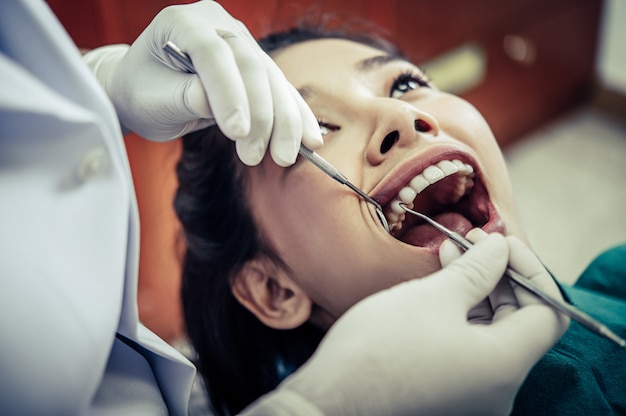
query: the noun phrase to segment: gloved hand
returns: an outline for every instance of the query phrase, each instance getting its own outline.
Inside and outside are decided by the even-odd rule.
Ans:
[[[247,165],[256,165],[261,161],[269,144],[271,156],[280,166],[287,166],[295,162],[301,141],[312,150],[322,146],[322,138],[317,120],[294,87],[290,85],[276,65],[259,47],[245,26],[226,12],[216,1],[201,1],[193,4],[168,7],[161,11],[130,48],[126,45],[114,45],[93,50],[84,57],[114,104],[123,127],[152,140],[168,140],[216,123],[225,135],[235,141],[239,157]],[[171,41],[190,56],[198,75],[186,73],[183,67],[162,49],[166,41]]]
[[[508,279],[501,279],[491,293],[468,312],[468,321],[475,323],[488,323],[492,322],[494,315],[494,311],[492,305],[499,305],[500,308],[510,308],[515,309],[519,307],[516,299]],[[463,252],[460,247],[455,244],[446,244],[441,246],[440,255],[440,260],[442,267],[445,267],[453,261],[462,255]],[[485,238],[488,234],[480,229],[473,229],[465,236],[474,243]]]
[[[569,320],[519,288],[511,289],[507,282],[492,293],[509,261],[514,268],[554,296],[560,296],[558,289],[546,271],[530,250],[517,239],[494,234],[487,236],[474,232],[468,235],[469,239],[479,239],[475,246],[457,260],[459,252],[448,242],[442,246],[440,258],[447,267],[429,277],[404,283],[368,297],[349,310],[330,330],[314,355],[300,370],[282,383],[277,390],[249,407],[242,415],[330,414],[335,415],[500,415],[509,414],[516,393],[532,366],[557,341],[567,328]],[[468,321],[468,312],[490,293],[494,321],[489,324],[478,324]]]

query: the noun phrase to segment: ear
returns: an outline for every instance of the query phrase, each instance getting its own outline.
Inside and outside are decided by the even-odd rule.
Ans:
[[[266,325],[275,329],[293,329],[305,323],[310,317],[312,309],[312,301],[308,296],[288,275],[282,268],[276,266],[269,259],[256,259],[247,262],[234,279],[231,286],[232,293],[240,303]]]

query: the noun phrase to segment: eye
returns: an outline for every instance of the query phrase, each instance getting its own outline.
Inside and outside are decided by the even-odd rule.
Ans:
[[[325,136],[333,132],[339,131],[340,127],[336,125],[329,123],[325,122],[318,118],[318,122],[322,136]]]
[[[389,94],[390,98],[400,98],[406,93],[421,87],[425,87],[429,88],[430,84],[424,75],[418,73],[412,72],[407,72],[398,76],[394,81],[391,87]]]

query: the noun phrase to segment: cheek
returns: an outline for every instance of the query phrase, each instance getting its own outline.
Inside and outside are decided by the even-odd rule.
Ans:
[[[319,194],[316,183],[302,177],[298,184],[293,181],[285,181],[278,177],[268,177],[263,180],[256,180],[250,198],[253,202],[253,215],[263,234],[277,251],[282,254],[293,244],[298,242],[295,237],[303,234],[309,224],[316,224],[321,227],[320,221],[329,217],[320,215],[324,207],[320,198],[315,196]]]
[[[436,113],[440,126],[445,133],[468,146],[476,153],[487,177],[495,178],[494,185],[500,186],[504,184],[509,187],[508,177],[505,162],[500,148],[487,122],[476,108],[466,101],[456,96],[446,95],[446,98],[440,101]]]
[[[438,112],[440,123],[447,133],[465,143],[471,147],[476,151],[486,153],[501,158],[499,147],[491,130],[488,124],[484,118],[476,108],[466,101],[454,96],[449,96],[442,104],[445,109]]]
[[[406,280],[418,278],[439,269],[438,257],[432,254],[426,255],[418,254],[386,235],[381,234],[376,223],[363,219],[369,214],[366,204],[350,191],[318,172],[302,169],[291,173],[286,179],[276,175],[259,176],[251,184],[250,200],[253,204],[253,213],[262,233],[289,269],[291,278],[309,295],[313,302],[329,313],[333,318],[337,318],[351,306],[366,296]]]
[[[346,214],[352,208],[343,188],[321,173],[298,167],[287,176],[275,175],[269,168],[264,175],[257,176],[251,181],[250,198],[253,204],[253,215],[263,235],[276,252],[295,274],[301,274],[305,271],[314,268],[314,264],[333,257],[338,247],[348,246],[349,229],[355,227],[344,220],[353,216]]]
[[[338,318],[348,309],[365,297],[403,282],[424,277],[440,269],[438,257],[430,255],[417,255],[405,248],[397,248],[390,245],[378,244],[374,247],[365,247],[361,244],[354,242],[349,252],[340,259],[336,258],[334,262],[326,259],[318,259],[318,263],[314,266],[319,273],[305,277],[309,282],[313,282],[310,293],[313,300],[333,317]]]

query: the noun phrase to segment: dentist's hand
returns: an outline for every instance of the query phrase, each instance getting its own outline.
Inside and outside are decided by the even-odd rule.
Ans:
[[[242,415],[332,414],[339,415],[508,415],[516,394],[531,367],[553,346],[567,328],[568,320],[521,289],[514,289],[498,286],[498,292],[492,296],[493,319],[490,324],[479,324],[468,321],[468,312],[491,293],[498,284],[508,262],[521,273],[552,295],[559,296],[558,288],[532,252],[518,240],[494,234],[487,236],[479,235],[478,242],[462,256],[451,246],[443,246],[441,252],[445,268],[429,277],[404,283],[366,298],[351,309],[331,328],[313,357],[297,372],[280,385],[278,389],[247,409]]]
[[[295,162],[301,141],[311,149],[319,148],[323,143],[316,118],[296,90],[287,81],[277,66],[259,47],[245,26],[231,16],[216,1],[201,1],[187,5],[170,6],[161,11],[130,48],[126,45],[114,45],[93,50],[85,55],[85,59],[115,105],[122,127],[152,140],[168,140],[216,123],[225,135],[235,141],[239,157],[246,164],[255,165],[260,162],[269,146],[271,156],[278,165],[287,166]],[[184,72],[184,68],[161,48],[170,40],[191,57],[197,75]]]

